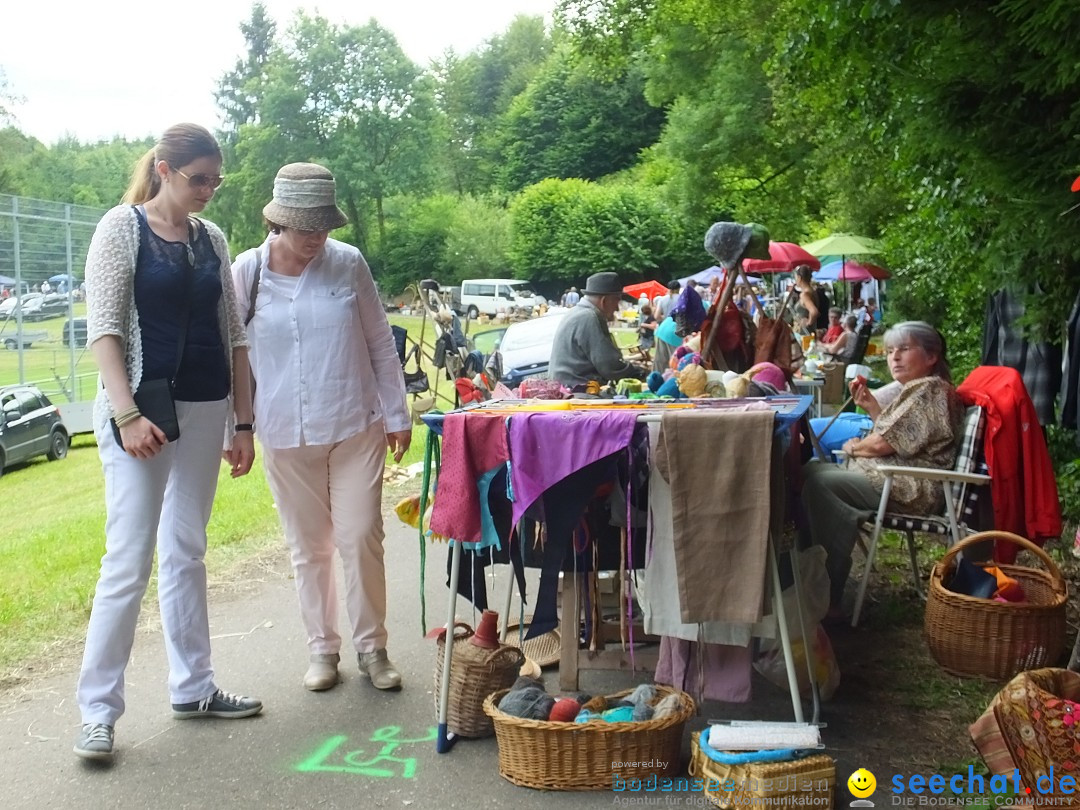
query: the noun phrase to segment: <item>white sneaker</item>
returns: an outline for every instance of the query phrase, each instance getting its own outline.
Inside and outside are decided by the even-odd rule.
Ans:
[[[338,667],[340,659],[339,653],[333,654],[314,654],[310,656],[310,663],[303,682],[304,687],[311,691],[323,691],[331,689],[340,682]]]

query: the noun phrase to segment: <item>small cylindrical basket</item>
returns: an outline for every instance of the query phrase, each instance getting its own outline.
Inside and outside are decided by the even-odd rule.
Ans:
[[[613,790],[618,784],[681,773],[681,742],[685,724],[695,711],[694,701],[686,693],[663,686],[656,686],[658,700],[672,693],[680,696],[680,710],[666,717],[638,722],[615,722],[593,721],[581,724],[523,719],[503,713],[496,707],[508,689],[496,692],[484,700],[484,711],[493,719],[498,746],[499,770],[501,776],[516,785],[547,790]],[[625,690],[614,697],[625,697],[632,690]]]
[[[931,572],[925,616],[924,633],[932,656],[945,671],[958,676],[1004,681],[1022,671],[1057,664],[1065,646],[1067,586],[1057,565],[1042,549],[1024,538],[1008,532],[988,531],[970,536],[950,548]],[[1037,555],[1047,571],[1018,565],[996,564],[1003,573],[1017,580],[1024,589],[1026,601],[1015,603],[979,598],[952,592],[944,584],[952,574],[954,560],[961,551],[980,542],[1004,538]]]
[[[708,730],[692,734],[689,774],[697,780],[706,799],[721,808],[801,806],[833,807],[836,777],[835,761],[828,755],[818,754],[786,762],[763,762],[728,765],[714,761],[702,749],[699,736]]]
[[[506,689],[513,684],[525,659],[524,654],[517,648],[505,644],[494,650],[486,649],[467,642],[474,632],[466,623],[456,623],[454,629],[447,725],[449,731],[460,736],[476,738],[491,736],[494,732],[492,720],[484,711],[484,701],[493,691]],[[439,638],[435,674],[436,709],[441,691],[441,681],[445,655],[445,633]]]

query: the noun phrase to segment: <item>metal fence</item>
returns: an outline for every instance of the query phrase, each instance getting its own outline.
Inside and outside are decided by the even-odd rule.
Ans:
[[[0,300],[0,346],[8,350],[0,350],[0,384],[29,382],[36,384],[49,395],[70,402],[90,400],[95,394],[94,366],[79,336],[69,333],[65,340],[65,323],[84,314],[81,291],[86,254],[95,227],[106,211],[93,207],[0,194],[0,296],[25,300],[17,306]],[[45,281],[48,294],[43,300],[39,295]],[[40,300],[45,306],[30,304],[35,299]]]

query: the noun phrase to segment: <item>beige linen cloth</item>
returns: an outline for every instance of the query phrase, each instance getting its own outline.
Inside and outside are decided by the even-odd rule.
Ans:
[[[753,623],[761,618],[770,520],[770,479],[774,417],[771,407],[762,403],[762,407],[744,411],[718,410],[676,410],[663,413],[654,466],[671,486],[672,519],[681,618],[686,624],[716,621]]]

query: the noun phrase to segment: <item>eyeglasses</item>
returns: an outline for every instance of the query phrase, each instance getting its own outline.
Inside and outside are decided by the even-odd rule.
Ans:
[[[178,169],[172,169],[178,174],[188,180],[189,186],[193,188],[204,187],[215,189],[220,186],[224,179],[223,175],[209,175],[200,173],[189,175]]]

